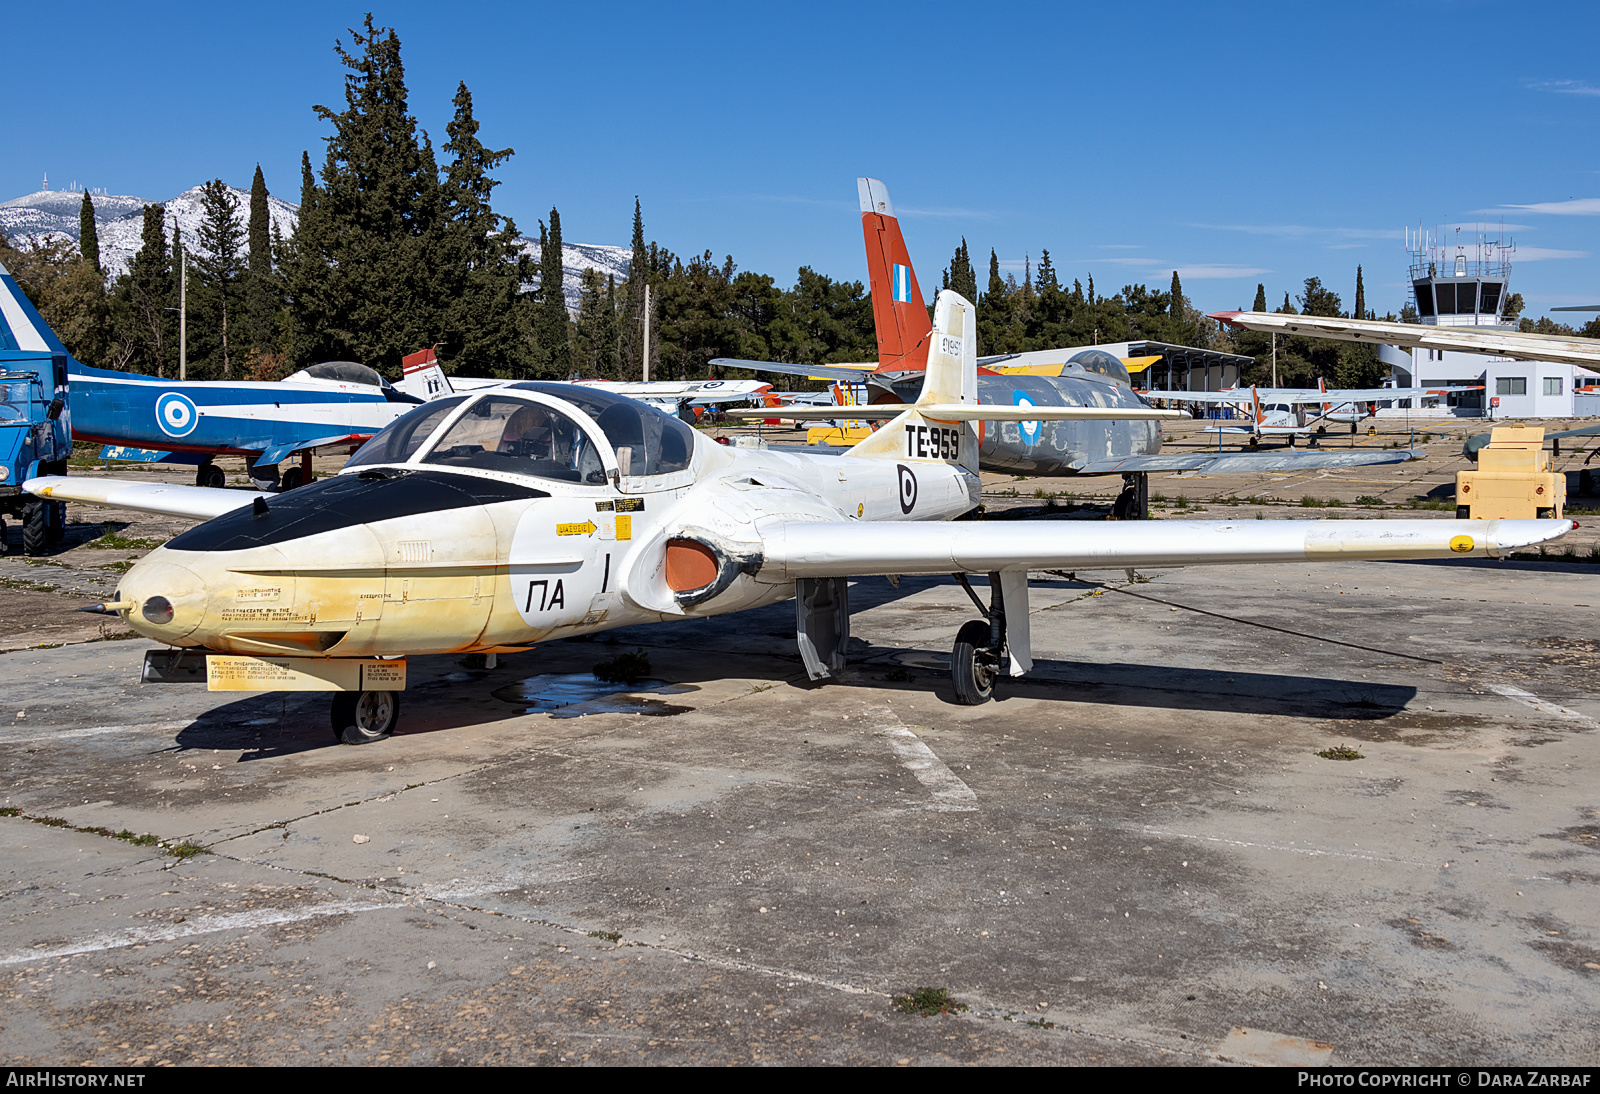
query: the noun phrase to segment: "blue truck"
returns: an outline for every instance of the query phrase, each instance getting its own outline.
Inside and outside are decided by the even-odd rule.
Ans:
[[[0,392],[0,547],[7,546],[4,519],[7,515],[22,523],[22,545],[28,555],[39,555],[61,540],[64,530],[64,504],[35,498],[21,491],[23,481],[41,475],[66,474],[72,446],[68,400],[69,353],[27,299],[4,266],[0,265]]]

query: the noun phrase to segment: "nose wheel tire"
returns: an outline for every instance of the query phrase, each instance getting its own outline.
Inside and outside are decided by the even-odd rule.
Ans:
[[[998,670],[997,660],[988,647],[991,636],[991,626],[987,621],[973,620],[963,625],[954,643],[951,660],[951,673],[957,700],[964,705],[980,705],[992,697]]]
[[[399,709],[399,693],[392,691],[337,692],[332,702],[332,725],[335,737],[343,743],[351,745],[369,743],[389,737],[397,724]]]

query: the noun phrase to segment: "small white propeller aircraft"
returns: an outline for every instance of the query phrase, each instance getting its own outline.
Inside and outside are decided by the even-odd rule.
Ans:
[[[1560,535],[1574,526],[1567,520],[949,523],[979,504],[977,420],[1162,418],[1176,413],[1143,407],[980,406],[977,401],[974,307],[949,290],[939,294],[926,376],[918,402],[841,456],[723,447],[655,409],[608,392],[560,384],[526,383],[445,398],[414,409],[374,437],[335,476],[278,496],[88,478],[44,477],[24,484],[38,497],[92,502],[164,514],[212,517],[136,562],[103,610],[119,614],[139,633],[178,648],[147,655],[146,680],[205,677],[213,690],[335,690],[333,729],[347,743],[386,737],[396,725],[407,655],[522,651],[542,641],[633,624],[705,617],[795,599],[799,647],[810,677],[820,680],[842,670],[849,631],[847,579],[866,575],[988,574],[991,600],[983,605],[955,639],[952,674],[957,699],[971,705],[988,699],[998,676],[1024,674],[1031,666],[1027,581],[1029,570],[1223,563],[1486,556]]]

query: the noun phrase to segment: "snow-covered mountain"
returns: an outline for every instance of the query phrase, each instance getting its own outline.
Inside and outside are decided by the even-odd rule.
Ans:
[[[201,188],[197,186],[165,201],[154,202],[130,195],[92,194],[102,267],[110,278],[125,272],[142,244],[143,207],[148,204],[162,205],[166,211],[165,225],[169,241],[176,226],[181,227],[186,247],[192,252],[199,250],[198,233],[202,217]],[[82,190],[44,190],[0,203],[0,230],[17,246],[29,238],[78,240]],[[579,305],[582,271],[593,267],[622,281],[627,276],[632,250],[619,246],[563,242],[563,293],[569,310],[575,313]],[[269,195],[269,215],[273,227],[286,239],[293,234],[298,222],[298,205]],[[229,187],[236,200],[241,228],[248,225],[249,191]],[[519,236],[519,244],[536,264],[541,257],[538,240]],[[538,288],[538,274],[527,288]]]

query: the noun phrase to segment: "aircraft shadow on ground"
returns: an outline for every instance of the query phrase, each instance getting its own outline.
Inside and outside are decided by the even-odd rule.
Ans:
[[[790,601],[698,623],[645,624],[541,647],[533,654],[508,655],[496,670],[464,670],[455,656],[412,658],[412,685],[402,697],[400,737],[459,729],[522,716],[517,704],[493,699],[496,690],[540,674],[580,673],[637,645],[657,656],[653,677],[680,685],[710,684],[734,675],[820,689],[842,685],[900,694],[921,694],[955,706],[946,649],[873,645],[853,636],[845,672],[838,682],[806,680],[794,643],[794,608]],[[1039,659],[1029,677],[999,681],[995,698],[1053,699],[1140,708],[1369,720],[1386,718],[1404,710],[1417,689],[1371,681],[1156,665]],[[332,733],[328,692],[250,694],[206,712],[175,736],[177,750],[219,749],[240,752],[241,761],[277,758],[340,745]],[[903,578],[898,589],[879,578],[852,583],[851,606],[856,613],[892,604],[937,585],[954,585],[947,577]],[[1032,583],[1039,587],[1091,588],[1060,579]],[[687,694],[673,701],[676,710],[694,709],[696,700]],[[980,598],[988,598],[982,580],[972,583]]]

